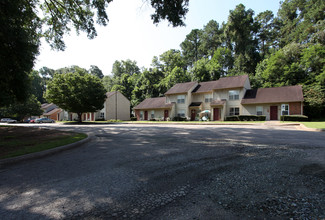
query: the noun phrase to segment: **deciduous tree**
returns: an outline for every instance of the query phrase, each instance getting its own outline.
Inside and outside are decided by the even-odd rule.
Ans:
[[[97,36],[95,23],[105,26],[108,21],[108,16],[105,9],[112,0],[13,0],[1,0],[0,4],[0,106],[7,105],[16,100],[21,101],[27,98],[28,83],[26,83],[29,74],[33,67],[36,56],[39,52],[40,38],[42,37],[49,43],[52,48],[59,50],[64,50],[66,46],[63,40],[64,35],[75,29],[77,33],[85,32],[90,40]],[[154,23],[158,23],[164,18],[174,26],[180,26],[184,25],[184,19],[188,9],[188,0],[150,0],[151,5],[155,9],[155,13],[151,17]]]
[[[0,78],[0,107],[17,102],[21,102],[28,98],[29,86],[30,86],[29,79],[29,74],[32,70],[35,58],[38,53],[38,49],[40,36],[40,30],[41,22],[34,10],[36,0],[27,1],[23,0],[1,0],[0,3]]]
[[[15,118],[19,120],[23,120],[26,117],[34,116],[38,116],[42,114],[43,112],[41,109],[41,104],[34,95],[30,95],[24,102],[19,102],[13,103],[8,106],[0,108],[0,115],[2,116]]]
[[[93,75],[96,76],[101,79],[103,79],[104,75],[100,68],[99,67],[94,65],[91,65],[90,70],[89,68],[89,72]]]
[[[82,113],[89,112],[95,112],[103,108],[103,104],[106,98],[106,92],[101,80],[97,77],[87,73],[86,74],[77,72],[73,73],[55,74],[52,80],[48,84],[46,95],[46,99],[51,102],[57,105],[67,111],[77,113],[79,122],[81,122],[81,117]]]

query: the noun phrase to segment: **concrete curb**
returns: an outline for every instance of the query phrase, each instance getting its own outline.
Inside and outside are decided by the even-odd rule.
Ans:
[[[263,125],[263,123],[172,123],[174,122],[168,123],[154,123],[156,122],[148,123],[131,123],[125,122],[127,123],[120,123],[123,124],[128,124],[133,125],[131,124],[138,125],[136,124],[151,125],[170,125],[168,124],[177,125]]]
[[[310,131],[321,132],[325,132],[325,129],[313,128],[306,127],[304,124],[300,123],[300,128],[304,129],[302,130]]]
[[[87,133],[87,137],[86,138],[76,142],[66,145],[50,149],[38,152],[28,154],[11,158],[3,159],[0,160],[0,165],[6,165],[34,159],[43,157],[58,153],[63,151],[77,147],[90,141],[92,139],[91,138]]]

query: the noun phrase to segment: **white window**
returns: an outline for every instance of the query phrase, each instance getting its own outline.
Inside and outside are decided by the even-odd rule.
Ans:
[[[178,95],[177,98],[177,102],[178,104],[182,104],[185,103],[185,95]]]
[[[256,115],[263,115],[263,106],[257,106],[256,109]]]
[[[155,117],[154,112],[154,110],[152,110],[151,113],[151,118],[153,119]]]
[[[105,118],[105,113],[104,112],[100,112],[100,118],[103,118],[101,119]]]
[[[204,96],[205,98],[205,103],[207,103],[212,102],[212,98],[211,94],[208,94]]]
[[[143,111],[140,111],[140,119],[143,119]]]
[[[282,104],[281,107],[281,115],[289,115],[289,104]]]
[[[237,115],[239,115],[239,108],[237,107],[233,107],[235,108],[230,108],[230,116]]]
[[[229,100],[239,100],[239,91],[237,90],[230,90],[229,93]]]
[[[180,117],[185,117],[185,110],[178,110],[177,116]]]

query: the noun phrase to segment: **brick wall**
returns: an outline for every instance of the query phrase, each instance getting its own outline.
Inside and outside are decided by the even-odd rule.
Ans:
[[[301,109],[301,102],[296,102],[292,103],[289,103],[289,114],[292,115],[300,115],[302,114]]]
[[[135,115],[138,121],[140,120],[140,110],[135,110]]]
[[[58,113],[55,113],[51,115],[50,114],[49,118],[56,121],[58,120],[58,116],[57,118]]]

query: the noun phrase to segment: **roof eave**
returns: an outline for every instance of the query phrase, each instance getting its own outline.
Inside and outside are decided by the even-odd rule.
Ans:
[[[133,108],[133,110],[148,110],[163,109],[170,109],[173,107],[171,106],[168,106],[164,107],[155,107],[149,108],[151,107],[147,108],[149,107],[143,108]]]
[[[246,102],[241,102],[241,104],[270,104],[283,103],[287,103],[298,102],[302,102],[305,100],[288,100],[290,101],[286,100],[281,100],[283,101],[279,100],[281,101],[262,102],[263,101],[259,102],[252,102],[244,103]]]
[[[218,90],[231,89],[237,89],[244,88],[244,86],[241,86],[237,87],[231,87],[219,88],[215,88],[212,90]]]
[[[164,95],[174,95],[183,94],[187,94],[189,92],[180,92],[178,93],[164,93]]]

